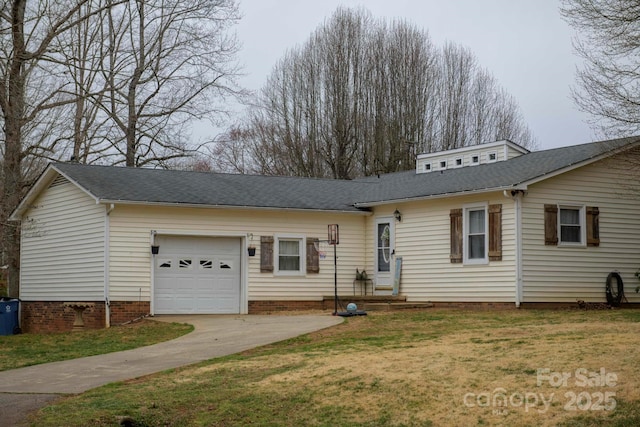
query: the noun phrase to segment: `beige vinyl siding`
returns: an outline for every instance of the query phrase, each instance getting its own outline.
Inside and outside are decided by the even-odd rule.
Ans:
[[[393,206],[376,208],[374,214],[378,216],[391,215],[396,208],[402,213],[402,222],[395,222],[395,255],[403,257],[402,273],[399,293],[407,297],[408,301],[457,302],[515,302],[515,272],[514,207],[512,199],[504,197],[501,192],[484,195],[451,198],[400,204]],[[466,204],[484,202],[490,204],[502,204],[502,261],[491,261],[487,264],[477,265],[451,264],[450,259],[450,210],[461,208]],[[373,240],[368,244],[370,268],[373,272]],[[373,216],[368,222],[375,221]]]
[[[507,155],[505,160],[509,160],[522,155],[523,153],[515,148],[508,145],[506,145],[506,151]]]
[[[246,242],[258,248],[254,257],[248,257],[248,300],[319,300],[324,296],[333,294],[334,285],[333,248],[327,247],[326,257],[320,260],[320,272],[296,276],[288,276],[260,272],[260,236],[273,236],[279,234],[301,235],[311,238],[327,239],[327,224],[336,223],[340,225],[340,243],[337,248],[338,260],[338,284],[340,294],[352,293],[352,282],[356,268],[363,266],[365,253],[363,247],[365,216],[358,214],[351,214],[254,210],[135,206],[131,205],[117,205],[110,215],[110,295],[112,300],[138,300],[149,301],[151,290],[151,256],[150,252],[151,230],[163,231],[178,234],[183,232],[190,235],[234,235],[239,237],[253,234],[253,240]]]
[[[26,213],[22,221],[20,296],[24,301],[104,301],[104,253],[105,207],[98,204],[76,186],[59,178],[54,185],[43,192]]]
[[[625,294],[630,302],[640,302],[634,289],[639,282],[634,276],[640,264],[640,197],[625,190],[625,182],[637,181],[637,177],[622,170],[616,170],[618,163],[612,158],[555,177],[531,186],[523,200],[523,302],[573,302],[577,300],[594,301],[605,301],[605,283],[607,275],[613,271],[619,271],[625,285]],[[544,204],[573,204],[599,207],[600,243],[599,247],[578,247],[544,246]]]

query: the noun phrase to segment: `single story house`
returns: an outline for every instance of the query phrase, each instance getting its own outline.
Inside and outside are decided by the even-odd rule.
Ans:
[[[254,313],[267,311],[321,308],[323,297],[334,293],[334,247],[326,244],[328,224],[338,224],[337,283],[339,295],[352,294],[356,269],[365,270],[372,282],[367,291],[379,295],[391,295],[395,277],[399,278],[398,293],[410,302],[523,305],[605,301],[605,282],[610,272],[617,272],[624,281],[627,302],[638,302],[635,273],[640,265],[640,195],[631,188],[639,177],[628,160],[639,159],[639,138],[627,138],[531,152],[507,140],[418,156],[415,170],[348,181],[291,177],[242,175],[57,163],[50,164],[12,214],[12,219],[22,221],[20,290],[23,330],[70,329],[74,317],[68,303],[89,302],[84,321],[91,327],[104,327],[148,314],[189,313]]]

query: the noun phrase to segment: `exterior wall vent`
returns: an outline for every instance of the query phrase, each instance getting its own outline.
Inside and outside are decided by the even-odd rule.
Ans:
[[[49,186],[49,188],[52,188],[63,185],[68,183],[68,180],[64,177],[61,175],[60,174],[57,178],[52,181],[52,182]]]

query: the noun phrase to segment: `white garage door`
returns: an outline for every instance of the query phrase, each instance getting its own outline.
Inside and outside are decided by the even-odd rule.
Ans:
[[[159,253],[155,255],[154,290],[154,313],[159,314],[234,314],[240,312],[241,242],[239,238],[216,238],[177,236],[156,236],[156,243],[159,247]]]

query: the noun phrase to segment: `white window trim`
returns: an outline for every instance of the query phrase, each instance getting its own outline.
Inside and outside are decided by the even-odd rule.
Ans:
[[[487,163],[493,163],[498,161],[498,155],[497,151],[488,151],[490,152],[486,152],[486,159]],[[491,160],[490,156],[493,154],[495,157],[495,159]]]
[[[306,238],[304,235],[294,234],[274,234],[274,275],[283,276],[302,276],[306,275]],[[290,270],[281,271],[279,264],[279,240],[300,240],[300,269],[297,271],[288,271]]]
[[[474,265],[488,264],[489,262],[488,254],[489,250],[489,226],[488,203],[484,202],[485,203],[479,203],[463,205],[463,264]],[[484,209],[485,213],[485,217],[484,232],[485,236],[484,243],[485,243],[484,258],[469,259],[469,252],[470,248],[469,241],[469,212]]]
[[[429,162],[426,163],[425,162],[423,168],[425,172],[431,172],[432,170],[432,164]]]
[[[439,160],[438,162],[440,170],[446,170],[448,166],[448,161],[446,160]],[[442,163],[444,163],[444,166],[442,166]]]
[[[464,161],[463,157],[457,157],[454,159],[453,166],[455,168],[459,168],[464,166]],[[460,161],[460,164],[458,164],[458,161]]]
[[[586,242],[586,205],[558,204],[557,223],[557,230],[558,246],[569,247],[576,247],[585,248],[587,247]],[[580,242],[562,242],[561,215],[561,209],[568,209],[579,210],[580,234]]]
[[[478,154],[472,154],[470,157],[470,165],[479,165],[480,163],[480,155]],[[476,159],[476,161],[474,161],[474,156]]]

